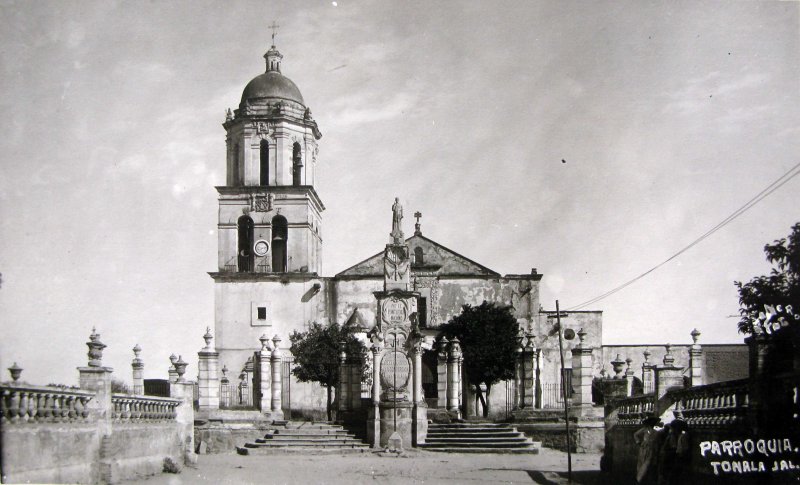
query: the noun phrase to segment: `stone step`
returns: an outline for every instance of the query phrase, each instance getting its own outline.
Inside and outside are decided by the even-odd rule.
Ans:
[[[349,442],[353,441],[358,442],[362,442],[353,437],[327,437],[307,436],[305,437],[271,437],[255,440],[256,443],[262,443],[273,442],[277,443],[308,442],[330,443],[331,442]]]
[[[275,430],[273,434],[285,436],[313,434],[322,436],[329,435],[333,436],[343,434],[347,434],[347,430],[341,429],[324,429],[302,428],[296,429],[279,429]]]
[[[452,453],[476,453],[509,454],[539,454],[539,449],[535,447],[519,448],[480,448],[482,447],[466,448],[438,447],[426,447],[423,445],[420,446],[427,451],[433,452]]]
[[[428,431],[427,436],[445,437],[452,436],[464,436],[487,437],[499,437],[497,438],[522,435],[522,433],[513,430],[503,431],[495,431],[463,432],[455,432],[451,430],[443,431],[439,430],[433,431]]]
[[[316,439],[323,440],[350,439],[354,438],[354,435],[344,434],[294,434],[290,435],[278,434],[266,434],[263,439],[272,440],[291,440]]]
[[[245,448],[261,448],[284,447],[295,447],[299,448],[306,447],[312,447],[325,448],[334,447],[338,448],[367,447],[369,446],[357,440],[345,441],[337,441],[323,442],[311,440],[298,440],[288,442],[268,440],[264,442],[248,443],[245,444]]]
[[[503,438],[487,438],[465,437],[435,437],[427,436],[426,442],[431,443],[507,443],[530,442],[528,438],[524,436],[520,436]]]
[[[525,448],[533,446],[532,442],[527,441],[517,442],[449,442],[445,443],[427,442],[419,446],[426,449],[433,448],[490,448],[494,449],[501,448]]]
[[[332,455],[355,454],[362,454],[371,451],[366,445],[364,447],[342,448],[330,448],[308,447],[304,446],[247,448],[237,447],[237,453],[241,455],[289,455],[293,454],[312,455]]]

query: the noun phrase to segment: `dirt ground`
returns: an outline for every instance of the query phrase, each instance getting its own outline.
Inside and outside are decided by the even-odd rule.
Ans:
[[[200,455],[196,469],[186,468],[179,474],[165,474],[138,481],[129,481],[124,483],[143,483],[147,485],[230,484],[402,484],[416,483],[433,484],[531,483],[540,484],[566,484],[567,457],[565,453],[544,449],[537,455],[483,454],[453,454],[411,450],[400,456],[371,453],[352,455],[308,455],[294,454],[251,456],[242,456],[234,454],[214,455]],[[595,454],[573,455],[573,484],[603,484],[599,469],[600,456]]]

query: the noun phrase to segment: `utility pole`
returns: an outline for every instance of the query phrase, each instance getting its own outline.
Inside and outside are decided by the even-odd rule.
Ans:
[[[560,319],[559,301],[556,299],[556,317],[557,321],[556,328],[558,332],[558,337],[561,367],[561,381],[562,393],[564,404],[564,410],[566,437],[566,441],[568,461],[568,483],[571,483],[572,473],[571,450],[569,428],[569,409],[567,389],[565,377],[564,356],[562,338],[562,329]]]

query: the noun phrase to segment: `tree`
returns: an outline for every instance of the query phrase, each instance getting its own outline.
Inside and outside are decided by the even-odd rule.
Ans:
[[[468,383],[475,388],[483,407],[483,416],[488,418],[489,400],[492,385],[502,380],[513,379],[516,356],[516,336],[519,328],[510,307],[484,301],[480,306],[464,305],[460,314],[455,317],[441,327],[443,333],[449,340],[456,336],[460,342],[464,358],[463,365]],[[480,388],[480,384],[485,384],[486,388],[485,397]]]
[[[755,277],[745,284],[736,280],[735,284],[738,288],[741,318],[738,324],[739,333],[751,334],[757,331],[753,323],[759,320],[768,320],[777,321],[782,317],[787,320],[796,318],[795,314],[800,310],[800,223],[795,223],[788,237],[776,240],[771,244],[765,245],[766,258],[773,266],[769,275]]]
[[[291,372],[300,382],[316,382],[327,388],[327,412],[328,420],[332,420],[332,389],[339,385],[339,365],[343,340],[345,350],[350,360],[356,355],[361,366],[360,372],[363,377],[367,351],[366,346],[355,335],[357,329],[348,325],[340,326],[335,323],[324,325],[315,322],[304,332],[295,331],[290,335],[291,351],[294,357],[294,366]]]

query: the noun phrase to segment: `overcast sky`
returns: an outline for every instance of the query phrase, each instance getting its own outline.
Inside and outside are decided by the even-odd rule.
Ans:
[[[465,2],[180,2],[0,1],[0,130],[0,253],[1,369],[18,361],[30,383],[77,383],[75,367],[86,363],[86,339],[95,325],[108,347],[104,361],[129,381],[133,345],[141,344],[146,377],[165,378],[170,352],[182,354],[193,376],[205,326],[213,326],[213,282],[206,272],[216,270],[217,185],[224,183],[224,111],[238,106],[244,84],[265,70],[262,55],[270,46],[269,24],[276,19],[284,73],[298,85],[321,128],[317,191],[328,209],[323,213],[323,273],[330,276],[380,250],[388,240],[393,197],[402,198],[407,235],[413,231],[411,213],[421,210],[423,234],[501,273],[543,272],[541,300],[546,309],[569,308],[607,291],[653,267],[704,233],[800,161],[800,4],[795,2]],[[604,343],[687,342],[694,326],[702,331],[701,343],[742,341],[736,332],[737,294],[733,282],[768,272],[762,248],[800,220],[799,176],[718,233],[632,286],[590,307],[604,312]]]

